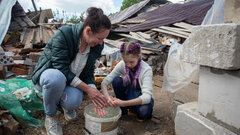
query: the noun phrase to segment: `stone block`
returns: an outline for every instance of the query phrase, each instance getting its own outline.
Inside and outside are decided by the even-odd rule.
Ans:
[[[198,100],[198,111],[206,117],[211,120],[217,122],[226,128],[238,134],[240,134],[240,103],[240,70],[232,71],[225,70],[212,68],[208,67],[202,67],[201,65],[200,70],[199,95]]]
[[[183,47],[183,51],[182,55],[183,61],[196,64],[213,67],[221,69],[231,70],[235,70],[240,69],[240,60],[239,62],[240,56],[240,24],[218,24],[216,25],[210,25],[198,26],[193,28],[192,33],[186,41],[184,42]]]
[[[177,112],[175,120],[175,129],[176,135],[237,135],[229,130],[213,122],[199,114],[199,113],[197,110],[197,102],[190,102],[192,103],[182,104],[184,105],[179,105],[177,109]]]

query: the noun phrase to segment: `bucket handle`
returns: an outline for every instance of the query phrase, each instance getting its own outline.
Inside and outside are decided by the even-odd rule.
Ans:
[[[92,133],[85,127],[83,127],[84,132],[85,131],[90,135],[92,135]]]

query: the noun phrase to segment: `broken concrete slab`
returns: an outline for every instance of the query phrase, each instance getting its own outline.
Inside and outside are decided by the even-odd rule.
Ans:
[[[219,24],[215,25],[210,25],[200,26],[194,27],[192,33],[189,37],[184,43],[183,46],[183,50],[182,57],[184,61],[201,65],[213,67],[221,69],[232,70],[240,69],[240,60],[239,62],[240,56],[240,24]]]
[[[177,109],[177,112],[175,120],[175,129],[176,135],[237,135],[229,130],[209,120],[201,115],[200,114],[197,110],[198,110],[197,106],[197,102],[190,102],[192,103],[182,104],[184,105],[179,105]]]
[[[240,134],[240,109],[239,111],[240,106],[239,101],[240,103],[240,70],[236,71],[230,71],[219,69],[212,68],[208,67],[202,67],[201,65],[200,70],[199,95],[198,100],[198,110],[201,114],[215,122],[217,122],[226,128],[238,134]]]
[[[240,23],[240,13],[239,15],[240,9],[240,1],[238,0],[227,0],[225,1],[224,10],[224,22],[227,23]]]

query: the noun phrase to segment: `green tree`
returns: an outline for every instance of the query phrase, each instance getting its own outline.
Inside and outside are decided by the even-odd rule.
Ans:
[[[66,23],[71,23],[76,24],[84,21],[84,16],[85,12],[82,12],[79,18],[75,13],[75,15],[71,15],[73,16],[69,19],[67,17]]]
[[[121,11],[133,5],[142,1],[144,0],[123,0],[122,5],[120,9]]]

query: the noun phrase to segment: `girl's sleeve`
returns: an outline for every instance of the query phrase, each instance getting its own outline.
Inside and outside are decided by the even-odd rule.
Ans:
[[[107,78],[106,76],[102,82],[104,84],[109,85],[113,80],[116,76],[120,76],[120,75],[124,74],[124,65],[125,65],[123,61],[120,61],[115,67],[109,75],[107,75]]]
[[[143,75],[142,80],[142,87],[141,85],[142,95],[140,97],[142,100],[142,104],[146,104],[150,103],[151,99],[153,95],[153,89],[152,80],[153,72],[152,74],[152,69],[147,70]]]

